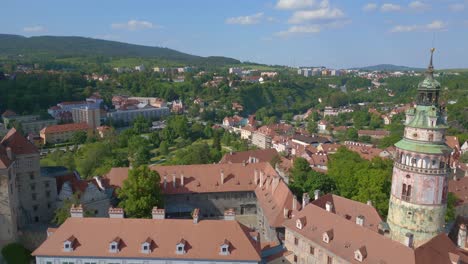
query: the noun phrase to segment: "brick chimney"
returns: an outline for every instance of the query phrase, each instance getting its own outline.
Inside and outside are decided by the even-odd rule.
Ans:
[[[177,174],[173,173],[173,188],[176,188],[176,175]]]
[[[414,237],[412,233],[406,233],[405,238],[404,245],[405,245],[411,248],[413,247],[413,241]]]
[[[297,210],[297,207],[296,202],[297,198],[294,194],[292,201],[292,209],[293,211]]]
[[[10,160],[14,160],[13,152],[12,151],[11,147],[7,146],[9,147],[6,147],[6,150],[7,156]]]
[[[258,185],[258,171],[256,168],[254,171],[254,184],[257,185]]]
[[[163,188],[166,189],[167,185],[167,177],[168,176],[164,175]]]
[[[165,209],[161,208],[153,207],[152,212],[152,219],[165,219]]]
[[[318,200],[320,195],[320,189],[319,191],[318,189],[314,191],[314,200]]]
[[[73,218],[83,218],[83,208],[81,204],[76,204],[78,205],[72,204],[71,208],[70,209],[70,216]]]
[[[182,188],[184,185],[184,175],[183,172],[180,176],[180,184]]]
[[[195,208],[192,213],[193,223],[196,224],[199,222],[199,210],[200,212],[199,208]]]
[[[362,215],[360,215],[356,217],[356,224],[362,226],[364,226],[365,221],[365,217]]]
[[[457,240],[457,246],[463,249],[465,248],[467,237],[467,228],[465,224],[461,224],[459,227],[458,235]]]
[[[231,208],[227,210],[224,213],[224,220],[235,220],[236,213],[235,212],[233,208]]]
[[[108,211],[109,214],[109,218],[124,218],[124,210],[122,208],[118,208],[110,207]]]
[[[260,171],[260,187],[263,187],[264,177],[264,172],[262,171]]]
[[[332,212],[333,208],[333,204],[329,201],[328,202],[327,201],[325,205],[326,211],[331,212]]]
[[[303,195],[302,202],[302,209],[304,209],[305,208],[308,203],[309,205],[310,199],[309,195],[308,193],[304,193]]]
[[[222,168],[220,171],[220,180],[221,184],[224,184],[224,178],[225,180],[224,175],[224,171]]]

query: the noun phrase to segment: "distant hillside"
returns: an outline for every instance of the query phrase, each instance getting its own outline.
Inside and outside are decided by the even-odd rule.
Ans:
[[[411,67],[394,65],[390,64],[378,64],[380,65],[376,65],[358,68],[353,68],[356,69],[364,71],[422,71],[425,69],[421,68],[415,68]]]
[[[0,34],[0,56],[16,56],[20,55],[32,57],[53,57],[57,58],[72,57],[97,56],[112,57],[134,57],[158,59],[190,64],[215,64],[219,65],[236,64],[241,62],[235,59],[224,57],[204,57],[187,54],[168,48],[145,46],[105,40],[81,37],[44,36],[32,37],[27,37],[16,35]]]

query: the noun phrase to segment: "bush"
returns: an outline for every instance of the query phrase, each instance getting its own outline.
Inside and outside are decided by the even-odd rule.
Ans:
[[[29,264],[32,258],[31,253],[31,252],[18,243],[12,243],[7,245],[2,249],[1,253],[4,258],[8,264]]]

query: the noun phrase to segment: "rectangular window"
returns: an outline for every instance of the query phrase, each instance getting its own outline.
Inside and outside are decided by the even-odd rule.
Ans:
[[[30,180],[34,180],[34,173],[30,173],[30,174],[29,177],[30,175]]]
[[[50,191],[46,191],[46,197],[49,198],[50,198],[51,191],[50,193]]]
[[[314,247],[310,246],[310,254],[313,255],[314,255],[315,251]]]
[[[38,210],[38,205],[33,205],[33,210],[36,211]]]
[[[296,247],[299,243],[299,239],[295,237],[294,240],[294,245],[296,245]]]
[[[294,263],[297,263],[297,259],[298,259],[296,255],[294,255]]]
[[[331,256],[327,256],[327,264],[333,264],[333,258]]]
[[[37,195],[34,193],[32,193],[32,199],[34,202],[37,198]]]

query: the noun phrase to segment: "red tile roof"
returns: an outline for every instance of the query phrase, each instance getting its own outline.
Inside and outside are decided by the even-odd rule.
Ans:
[[[11,110],[6,110],[2,115],[2,117],[10,117],[18,115],[13,111]]]
[[[84,218],[68,218],[40,247],[33,252],[33,256],[59,256],[82,257],[87,256],[113,258],[159,258],[226,261],[243,260],[256,262],[260,261],[259,251],[249,234],[249,229],[236,221],[218,220],[202,220],[194,225],[193,220],[171,219],[156,220],[152,219]],[[62,243],[72,236],[79,242],[72,252],[64,252]],[[109,252],[109,242],[118,236],[121,240],[121,249],[115,253]],[[141,246],[148,238],[152,239],[155,245],[149,254],[141,254]],[[220,244],[227,239],[230,243],[230,254],[220,254]],[[182,239],[186,241],[186,254],[176,254],[176,246]]]
[[[41,130],[41,133],[55,133],[62,132],[77,131],[88,130],[89,128],[88,124],[86,123],[72,123],[68,124],[54,125],[46,127]]]
[[[331,194],[327,194],[322,196],[317,200],[316,200],[311,203],[323,209],[326,209],[326,203],[329,202],[333,205],[332,208],[332,212],[352,222],[356,223],[356,217],[360,216],[364,216],[364,226],[376,232],[378,232],[379,225],[382,221],[382,219],[375,208],[371,205],[364,204],[359,202],[348,199],[337,195]]]
[[[255,162],[269,162],[275,157],[279,156],[277,151],[275,150],[277,149],[261,149],[257,150],[253,150],[237,152],[230,153],[226,153],[221,160],[220,163],[240,163],[245,162],[249,163],[251,161],[249,161],[251,157],[256,159],[257,161]]]
[[[454,193],[457,198],[456,206],[457,205],[468,204],[468,177],[464,177],[456,180],[450,180],[448,186],[449,184],[448,188],[449,192]]]
[[[35,145],[29,141],[14,128],[11,128],[5,136],[1,141],[1,143],[6,149],[6,147],[10,147],[15,155],[35,154],[39,152]]]

